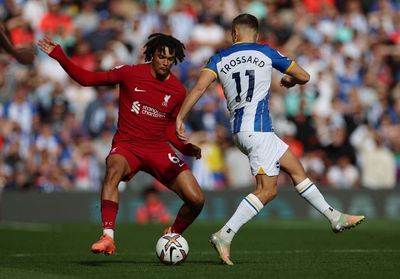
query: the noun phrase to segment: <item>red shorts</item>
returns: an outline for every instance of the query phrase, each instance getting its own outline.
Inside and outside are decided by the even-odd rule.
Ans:
[[[115,154],[118,154],[124,157],[128,162],[131,171],[128,176],[124,177],[123,181],[128,181],[139,171],[143,171],[150,174],[166,186],[170,186],[170,185],[180,172],[189,169],[185,162],[181,160],[167,142],[157,142],[152,144],[140,142],[119,142],[113,144],[110,152],[108,156]]]

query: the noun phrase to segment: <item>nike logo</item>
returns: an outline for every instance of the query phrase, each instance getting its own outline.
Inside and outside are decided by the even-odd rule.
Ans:
[[[135,87],[134,90],[136,92],[146,92],[146,90],[141,89],[137,87]]]
[[[176,248],[175,247],[171,247],[169,251],[170,253],[170,262],[173,263],[173,253],[175,249],[176,251]]]
[[[186,163],[182,162],[184,163],[179,164],[178,163],[179,167],[181,167]]]

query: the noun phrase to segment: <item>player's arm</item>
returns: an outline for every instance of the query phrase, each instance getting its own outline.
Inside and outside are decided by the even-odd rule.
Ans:
[[[310,77],[309,73],[307,72],[300,66],[294,61],[292,61],[292,64],[286,72],[286,75],[282,77],[280,84],[282,86],[288,88],[295,86],[297,84],[301,84],[301,85],[306,83],[309,81]]]
[[[186,142],[178,138],[176,132],[176,117],[180,109],[180,106],[177,106],[171,115],[170,121],[168,127],[167,125],[166,134],[167,140],[178,150],[184,155],[189,156],[195,157],[196,159],[200,159],[201,157],[201,149],[197,146],[193,144],[189,143]]]
[[[15,57],[19,63],[27,65],[32,64],[34,59],[34,53],[33,48],[29,49],[30,48],[21,49],[17,50],[13,45],[9,39],[6,33],[6,31],[3,25],[1,23],[0,28],[0,44],[3,49],[9,54]]]
[[[294,86],[297,84],[304,84],[308,82],[311,76],[301,67],[294,61],[283,55],[275,49],[266,46],[264,50],[266,55],[270,57],[272,61],[272,66],[276,69],[285,74],[282,78],[280,84],[281,86],[289,88]]]
[[[176,133],[178,137],[182,140],[187,140],[187,137],[185,135],[185,131],[184,120],[186,116],[191,109],[204,93],[209,86],[216,78],[216,73],[206,68],[202,70],[197,82],[190,92],[187,95],[176,118]]]
[[[111,85],[116,84],[121,82],[121,75],[114,74],[112,71],[108,72],[94,72],[88,71],[74,64],[64,53],[61,47],[53,41],[48,38],[44,38],[38,41],[38,45],[40,49],[51,57],[58,61],[70,77],[83,86],[90,86]]]
[[[200,159],[201,157],[201,148],[191,143],[184,142],[184,141],[178,138],[175,131],[176,131],[176,126],[175,121],[171,121],[167,128],[167,140],[178,150],[184,155],[187,156],[195,157],[196,159]]]

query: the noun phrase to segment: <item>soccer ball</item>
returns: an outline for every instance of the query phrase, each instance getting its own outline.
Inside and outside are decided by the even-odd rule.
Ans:
[[[156,253],[161,262],[165,264],[173,265],[178,264],[184,261],[188,257],[189,247],[187,241],[180,234],[174,233],[164,234],[157,242],[156,247]]]

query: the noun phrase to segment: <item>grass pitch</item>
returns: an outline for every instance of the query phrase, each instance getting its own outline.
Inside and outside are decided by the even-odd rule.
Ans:
[[[0,224],[0,278],[173,278],[310,278],[400,278],[400,221],[380,221],[368,219],[358,227],[338,235],[332,233],[326,220],[316,221],[254,221],[244,226],[233,242],[231,256],[236,266],[225,266],[220,264],[214,251],[207,242],[209,235],[221,227],[222,223],[196,223],[187,230],[184,235],[190,246],[189,256],[186,262],[178,266],[166,266],[159,262],[155,254],[155,245],[164,227],[156,225],[141,226],[130,224],[118,225],[116,233],[117,253],[111,256],[90,254],[90,246],[100,235],[99,226],[84,224],[55,225],[37,224],[6,223]]]

